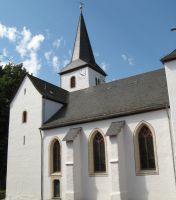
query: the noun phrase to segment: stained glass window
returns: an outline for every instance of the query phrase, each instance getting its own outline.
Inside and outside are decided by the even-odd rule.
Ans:
[[[140,165],[140,169],[143,170],[155,170],[156,168],[155,162],[154,147],[153,140],[153,136],[150,130],[147,126],[143,126],[140,131],[138,137],[139,147]]]
[[[60,146],[59,141],[56,140],[53,145],[53,172],[60,172],[61,170],[61,165],[60,150]]]
[[[60,181],[58,180],[54,180],[53,185],[54,186],[53,190],[53,194],[54,198],[56,198],[60,197]]]
[[[93,154],[94,168],[94,172],[105,172],[106,170],[105,148],[105,144],[103,136],[102,136],[98,131],[94,137],[93,142]]]

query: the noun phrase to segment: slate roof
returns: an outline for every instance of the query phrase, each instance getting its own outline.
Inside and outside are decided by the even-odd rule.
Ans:
[[[125,123],[125,121],[115,121],[117,122],[112,122],[110,126],[107,131],[106,136],[117,136],[120,132],[123,127],[124,127]]]
[[[64,138],[63,137],[63,141],[68,141],[66,142],[72,141],[76,138],[79,133],[81,133],[82,128],[80,127],[76,128],[70,128],[68,132]]]
[[[162,109],[166,107],[169,103],[167,87],[166,78],[164,69],[160,69],[158,70],[142,74],[119,80],[108,83],[103,84],[85,89],[69,93],[68,100],[68,104],[62,107],[63,108],[59,111],[40,128],[44,129],[48,129],[70,125],[83,123],[110,118],[128,115],[155,110]]]
[[[35,87],[38,91],[44,98],[49,99],[53,101],[59,102],[60,103],[65,104],[67,103],[68,91],[65,90],[52,84],[40,79],[35,77],[31,75],[27,75],[32,82]]]
[[[105,76],[106,76],[106,73],[96,64],[92,49],[91,45],[87,31],[84,19],[83,14],[81,13],[77,30],[76,38],[75,41],[73,51],[71,62],[61,70],[60,74],[63,74],[83,67],[86,65],[87,65],[96,71],[100,73]]]
[[[175,58],[176,60],[176,48],[174,51],[167,55],[162,58],[161,61],[163,63],[174,60]]]

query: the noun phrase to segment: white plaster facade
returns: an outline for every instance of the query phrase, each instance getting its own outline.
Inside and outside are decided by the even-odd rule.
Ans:
[[[98,78],[100,81],[100,83],[105,83],[105,76],[104,76],[87,66],[87,67],[82,68],[78,70],[72,71],[74,72],[69,72],[60,76],[61,86],[64,89],[71,92],[74,91],[87,88],[96,85],[96,83],[95,79]],[[70,86],[70,81],[72,76],[75,76],[76,80],[76,87],[72,88]]]
[[[41,132],[44,136],[43,140],[44,144],[44,176],[43,184],[44,200],[52,199],[52,180],[58,177],[61,183],[61,199],[64,200],[114,200],[154,200],[158,199],[163,200],[174,200],[176,195],[176,189],[171,140],[167,110],[162,110],[156,111],[119,118],[111,119],[65,127],[45,131]],[[28,78],[26,78],[18,91],[18,92],[11,105],[9,139],[8,162],[7,191],[7,199],[12,200],[18,200],[41,199],[41,141],[39,129],[42,122],[42,97],[32,84]],[[155,131],[156,143],[156,152],[157,156],[159,173],[155,175],[151,175],[137,176],[135,167],[134,142],[134,133],[136,128],[141,121],[145,121],[151,125]],[[104,136],[112,121],[125,120],[126,123],[124,128],[114,140],[109,137],[105,137],[106,143],[107,174],[101,175],[89,175],[88,162],[88,144],[90,135],[95,128],[101,130]],[[61,173],[56,175],[51,175],[49,170],[50,164],[50,143],[57,137],[61,144]],[[69,129],[74,127],[82,127],[82,133],[76,137],[74,141],[67,143],[62,141]],[[21,114],[24,109],[28,112],[27,121],[26,125],[21,123]],[[24,146],[23,142],[23,136],[27,137]],[[26,87],[26,95],[23,94]],[[33,99],[29,98],[32,94]]]

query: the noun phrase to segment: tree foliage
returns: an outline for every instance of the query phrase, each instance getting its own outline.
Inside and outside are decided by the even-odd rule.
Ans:
[[[0,189],[4,189],[5,187],[6,174],[7,158],[8,135],[9,114],[10,104],[10,103],[18,88],[27,73],[27,71],[23,68],[22,64],[15,65],[11,63],[10,63],[4,66],[0,66]]]

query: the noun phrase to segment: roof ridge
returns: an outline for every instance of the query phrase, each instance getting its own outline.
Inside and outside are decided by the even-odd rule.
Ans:
[[[55,88],[61,89],[67,92],[70,92],[56,85],[46,81],[42,79],[37,77],[30,74],[28,74],[27,75],[29,78],[33,78],[43,82],[51,85],[52,86],[57,87]]]

